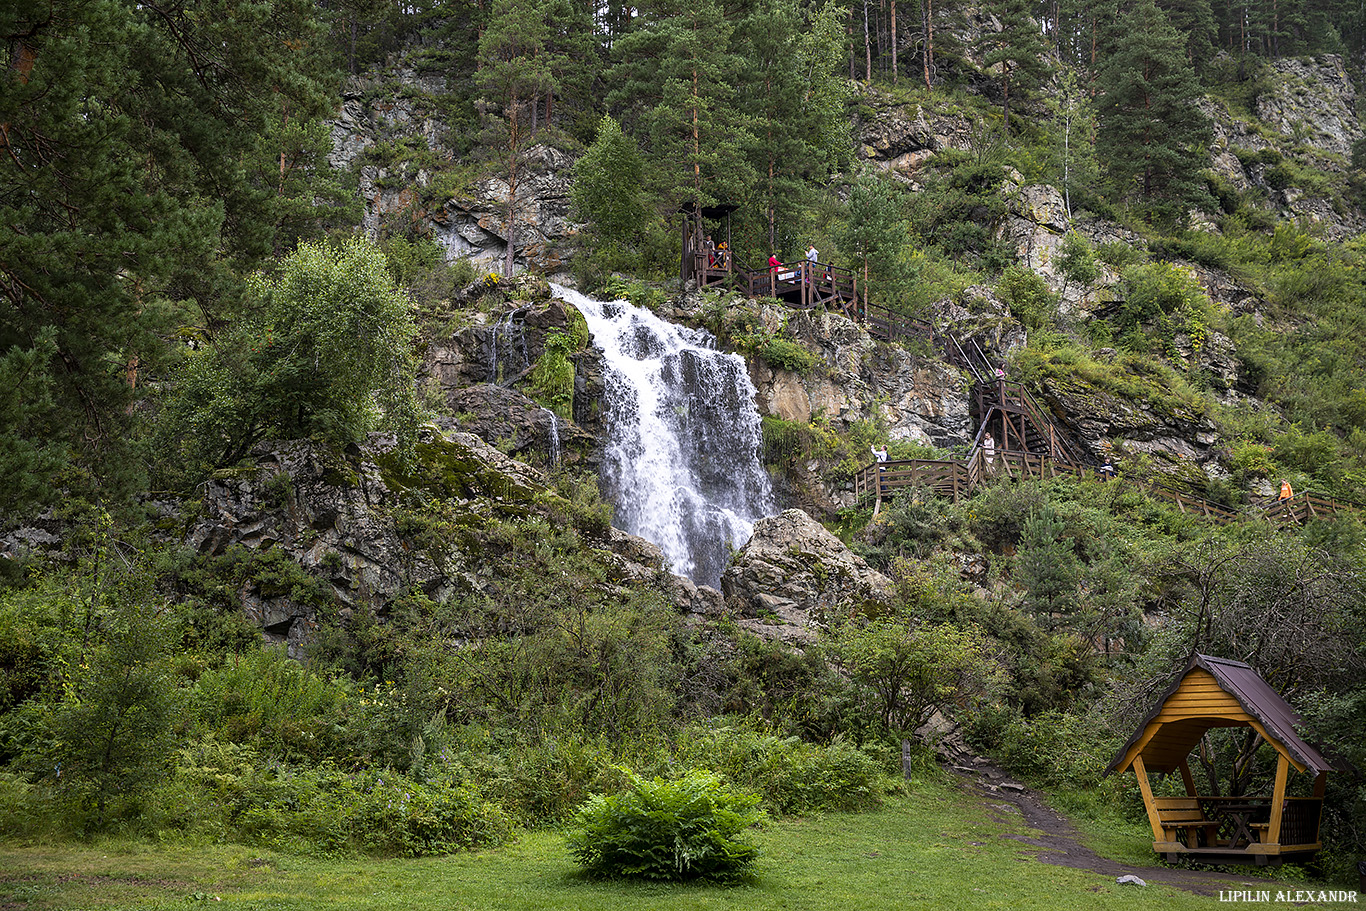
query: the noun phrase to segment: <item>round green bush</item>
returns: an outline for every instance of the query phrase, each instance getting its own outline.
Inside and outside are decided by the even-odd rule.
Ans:
[[[593,796],[579,809],[568,837],[569,851],[592,877],[628,877],[661,880],[701,880],[730,883],[747,875],[759,854],[758,848],[743,836],[743,831],[763,819],[758,796],[731,790],[713,773],[694,769],[678,780],[644,779],[629,772],[629,786],[621,794]]]

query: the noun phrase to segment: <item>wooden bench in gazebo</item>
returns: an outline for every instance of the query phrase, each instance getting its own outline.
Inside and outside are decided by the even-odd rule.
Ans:
[[[1319,828],[1327,772],[1350,768],[1327,758],[1298,734],[1299,716],[1248,664],[1196,654],[1179,680],[1172,685],[1109,765],[1107,774],[1134,770],[1153,832],[1153,849],[1171,862],[1183,854],[1207,861],[1238,861],[1279,864],[1285,858],[1305,859],[1320,849]],[[1207,731],[1220,727],[1251,727],[1276,751],[1278,758],[1272,794],[1257,796],[1198,795],[1187,757]],[[1181,774],[1184,796],[1154,796],[1150,773]],[[1291,771],[1314,776],[1311,797],[1286,796]]]

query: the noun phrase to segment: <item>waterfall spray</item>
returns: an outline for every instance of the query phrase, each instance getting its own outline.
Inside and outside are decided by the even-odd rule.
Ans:
[[[605,494],[615,503],[615,525],[660,545],[675,572],[715,587],[732,553],[747,541],[758,518],[775,513],[771,484],[757,456],[761,438],[760,420],[754,404],[755,392],[742,357],[717,351],[711,333],[678,326],[623,301],[603,302],[555,285],[555,292],[583,313],[596,346],[603,350],[608,434],[602,469]]]

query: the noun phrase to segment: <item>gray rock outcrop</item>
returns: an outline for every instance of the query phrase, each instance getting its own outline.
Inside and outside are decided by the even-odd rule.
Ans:
[[[327,451],[308,441],[276,443],[258,450],[254,467],[212,480],[206,485],[202,513],[189,530],[185,543],[199,553],[218,557],[237,547],[259,554],[278,552],[313,580],[312,591],[257,575],[245,580],[238,594],[247,614],[269,641],[284,643],[296,658],[319,628],[319,599],[335,607],[343,618],[364,609],[383,619],[396,598],[415,589],[438,602],[457,592],[481,590],[479,554],[457,539],[421,540],[403,506],[419,486],[423,497],[439,496],[450,508],[477,516],[537,511],[539,499],[553,497],[541,472],[500,452],[473,434],[427,429],[419,446],[418,465],[402,467],[393,463],[394,439],[378,434],[344,454]],[[708,614],[721,613],[722,594],[666,572],[662,553],[653,544],[615,529],[608,529],[598,546],[618,585],[649,584],[684,611]]]
[[[1216,175],[1244,196],[1243,205],[1256,205],[1285,219],[1312,225],[1327,238],[1340,240],[1360,233],[1366,226],[1361,213],[1308,187],[1292,184],[1295,172],[1345,176],[1353,144],[1364,135],[1356,111],[1356,92],[1340,56],[1322,55],[1312,58],[1281,58],[1268,62],[1273,75],[1255,102],[1257,121],[1252,122],[1231,112],[1224,103],[1207,97],[1199,104],[1213,125],[1210,165]],[[1281,167],[1281,158],[1295,160],[1300,166],[1296,171]]]
[[[837,538],[801,509],[791,509],[757,522],[752,537],[738,553],[720,580],[728,607],[740,616],[740,624],[759,636],[798,642],[813,640],[823,622],[886,605],[894,596],[892,582],[852,552]]]
[[[859,324],[837,313],[794,311],[768,304],[759,308],[760,319],[774,331],[785,325],[786,332],[820,355],[820,366],[803,375],[790,370],[776,369],[761,360],[752,360],[750,366],[760,412],[803,424],[818,415],[845,426],[861,421],[874,421],[883,425],[890,438],[947,447],[966,440],[971,420],[964,380],[957,370],[936,358],[914,354],[902,346],[876,342]]]
[[[445,77],[398,63],[379,76],[353,79],[331,124],[333,148],[328,160],[335,169],[355,171],[365,209],[362,226],[371,237],[377,237],[386,219],[402,218],[406,230],[416,227],[442,245],[449,260],[467,258],[483,269],[500,270],[507,248],[508,181],[492,176],[469,185],[452,185],[447,178],[447,164],[456,161],[455,152],[445,143],[450,127],[442,118],[439,99],[447,90]],[[522,152],[516,196],[515,262],[555,275],[565,270],[564,252],[572,243],[578,227],[568,219],[573,158],[555,148],[538,143]],[[418,142],[417,155],[403,149]]]
[[[1362,138],[1362,129],[1356,108],[1356,91],[1340,55],[1326,54],[1311,58],[1281,57],[1269,62],[1277,77],[1271,81],[1271,90],[1260,94],[1255,102],[1257,118],[1288,139],[1304,143],[1319,150],[1345,158],[1350,156],[1353,143]]]

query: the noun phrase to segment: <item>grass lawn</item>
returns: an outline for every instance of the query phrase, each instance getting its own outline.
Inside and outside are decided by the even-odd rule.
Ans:
[[[1016,823],[993,821],[983,804],[944,785],[926,783],[877,812],[777,821],[756,834],[764,855],[754,880],[734,888],[586,881],[579,876],[558,832],[531,832],[502,849],[429,859],[322,859],[281,854],[250,847],[116,842],[46,845],[0,844],[0,910],[211,908],[225,911],[433,909],[437,911],[492,911],[496,909],[667,909],[671,911],[768,909],[1008,909],[1048,911],[1121,908],[1208,909],[1219,900],[1155,885],[1144,888],[1116,885],[1111,877],[1039,863],[1024,853],[1029,847],[1006,836],[1027,833]]]

